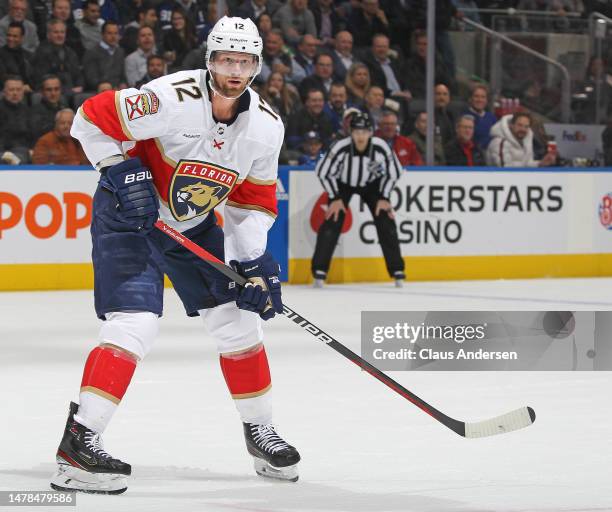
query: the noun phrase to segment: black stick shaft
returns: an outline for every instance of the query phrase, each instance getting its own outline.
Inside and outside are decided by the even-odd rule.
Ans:
[[[312,335],[319,341],[323,342],[397,393],[446,426],[461,436],[465,436],[465,423],[451,418],[435,408],[410,391],[341,343],[318,327],[307,320],[286,305],[283,305],[283,314],[293,322]],[[210,264],[217,270],[240,285],[244,285],[248,282],[246,278],[236,272],[230,267],[210,253],[158,219],[154,226],[173,239],[178,243]]]

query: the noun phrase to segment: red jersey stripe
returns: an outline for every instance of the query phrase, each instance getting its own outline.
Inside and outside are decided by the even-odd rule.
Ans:
[[[246,179],[231,192],[228,198],[227,204],[238,208],[255,209],[267,213],[275,218],[277,214],[276,183],[268,185],[256,184]]]
[[[119,97],[120,93],[113,91],[106,91],[86,100],[81,107],[83,112],[88,120],[95,125],[105,134],[119,141],[128,141],[133,139],[122,118],[120,112]]]

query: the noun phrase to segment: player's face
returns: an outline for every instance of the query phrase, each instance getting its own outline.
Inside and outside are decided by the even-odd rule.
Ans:
[[[365,129],[353,129],[351,132],[351,136],[356,147],[361,150],[366,146],[372,134],[371,130]]]
[[[210,70],[214,79],[216,88],[224,97],[231,98],[237,98],[248,86],[251,78],[255,73],[257,69],[257,62],[256,57],[250,54],[238,52],[216,52],[210,64]]]

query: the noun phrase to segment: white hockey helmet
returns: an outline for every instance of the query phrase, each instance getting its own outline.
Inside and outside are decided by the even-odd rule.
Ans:
[[[207,48],[205,57],[207,69],[211,68],[211,59],[215,51],[234,52],[239,52],[254,55],[257,59],[257,68],[250,80],[249,85],[262,68],[262,53],[263,43],[256,26],[252,20],[248,18],[232,17],[224,16],[215,24],[207,39]]]

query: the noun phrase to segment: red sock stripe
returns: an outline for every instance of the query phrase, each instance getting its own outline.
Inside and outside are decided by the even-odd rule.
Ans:
[[[259,346],[256,350],[233,356],[220,356],[220,362],[222,371],[229,390],[234,398],[246,398],[264,393],[270,386],[271,380],[267,356],[263,346]]]
[[[106,346],[102,347],[98,346],[92,350],[86,362],[81,385],[81,388],[93,388],[92,391],[101,391],[103,396],[109,395],[109,399],[115,398],[117,402],[121,400],[125,393],[133,375],[136,367],[136,360],[129,354],[122,350]]]

